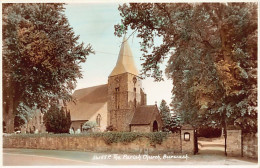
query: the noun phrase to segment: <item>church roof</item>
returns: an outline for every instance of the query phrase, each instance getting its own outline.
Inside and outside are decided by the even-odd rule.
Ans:
[[[109,76],[113,76],[127,72],[136,75],[138,75],[138,71],[135,65],[133,56],[130,48],[126,37],[124,37],[123,40],[119,54],[117,62],[115,67]]]
[[[131,122],[131,125],[145,125],[149,124],[154,121],[154,118],[155,120],[157,113],[158,115],[158,109],[156,105],[147,105],[143,106],[137,107],[136,111]]]
[[[72,121],[79,120],[88,120],[94,115],[99,112],[101,113],[103,111],[107,111],[107,106],[108,86],[106,83],[105,85],[101,85],[82,89],[77,90],[72,94],[73,99],[76,99],[75,103],[73,102],[69,102],[66,107],[70,110],[71,118]]]

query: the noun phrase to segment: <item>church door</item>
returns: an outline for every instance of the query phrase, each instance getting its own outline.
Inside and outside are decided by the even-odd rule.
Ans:
[[[153,124],[153,132],[158,132],[158,125],[157,121],[154,121]]]

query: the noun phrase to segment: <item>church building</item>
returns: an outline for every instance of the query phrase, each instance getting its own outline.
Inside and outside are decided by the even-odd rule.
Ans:
[[[119,131],[146,132],[161,131],[162,127],[162,118],[156,105],[147,105],[146,100],[146,95],[142,87],[142,81],[138,75],[138,71],[135,65],[132,53],[126,38],[124,37],[119,54],[117,62],[113,70],[108,77],[108,83],[103,85],[96,86],[77,90],[71,96],[76,100],[67,104],[67,108],[70,110],[72,123],[71,130],[83,132],[82,127],[85,122],[90,121],[96,122],[99,131],[105,131],[108,126],[112,127]]]

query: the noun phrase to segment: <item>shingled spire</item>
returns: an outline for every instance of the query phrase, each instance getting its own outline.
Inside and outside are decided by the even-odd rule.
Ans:
[[[124,35],[123,41],[121,45],[121,47],[118,58],[117,63],[115,67],[109,76],[114,76],[120,74],[126,73],[127,72],[136,75],[138,75],[138,71],[135,65],[131,50],[127,41],[126,35],[125,37]]]

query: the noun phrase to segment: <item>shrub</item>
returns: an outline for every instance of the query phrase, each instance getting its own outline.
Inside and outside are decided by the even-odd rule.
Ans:
[[[112,125],[110,125],[106,127],[106,132],[111,131],[117,131],[115,127]]]
[[[167,137],[168,133],[164,132],[153,132],[149,133],[131,132],[86,132],[88,133],[78,134],[50,134],[46,133],[34,134],[14,134],[8,135],[9,137],[14,138],[20,138],[39,137],[99,137],[103,139],[107,144],[117,143],[121,142],[126,144],[132,142],[137,139],[142,138],[148,138],[150,142],[150,144],[154,145],[157,144],[161,144],[166,137]]]
[[[93,129],[97,126],[96,122],[90,121],[86,121],[88,122],[85,122],[83,126],[82,125],[82,129],[85,131],[88,131],[93,132]]]

